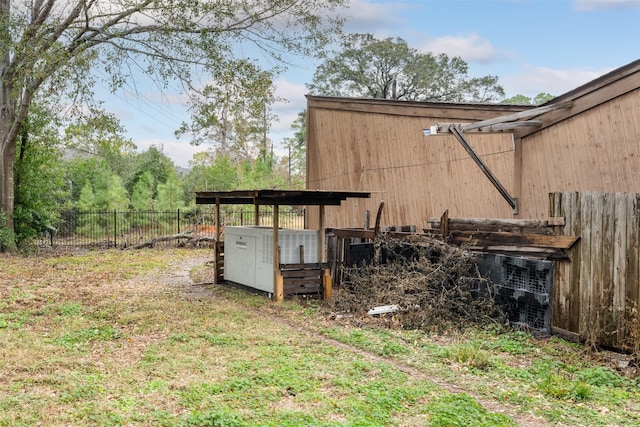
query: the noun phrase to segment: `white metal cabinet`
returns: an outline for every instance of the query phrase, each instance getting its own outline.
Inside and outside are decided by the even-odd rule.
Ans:
[[[273,229],[269,227],[238,227],[226,226],[225,230],[224,249],[224,279],[269,293],[274,293],[273,272]],[[304,246],[304,262],[309,263],[319,262],[318,249],[317,231],[311,230],[280,229],[278,235],[280,249],[281,263],[299,263],[300,246]]]

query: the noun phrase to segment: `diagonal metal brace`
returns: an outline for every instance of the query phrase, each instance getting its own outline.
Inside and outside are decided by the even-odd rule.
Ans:
[[[511,196],[507,190],[500,182],[474,150],[457,126],[453,124],[449,126],[449,131],[452,133],[465,149],[474,161],[512,208],[514,214],[518,214],[518,199]]]

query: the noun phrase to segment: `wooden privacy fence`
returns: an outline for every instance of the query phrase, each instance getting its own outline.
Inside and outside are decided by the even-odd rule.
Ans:
[[[637,310],[640,303],[640,267],[639,263],[640,221],[640,194],[587,192],[560,192],[550,194],[550,216],[566,218],[564,225],[554,227],[557,234],[581,237],[578,243],[567,251],[569,262],[556,260],[554,268],[552,322],[555,328],[577,334],[583,339],[592,344],[606,345],[623,350],[638,351],[640,344],[640,324]]]

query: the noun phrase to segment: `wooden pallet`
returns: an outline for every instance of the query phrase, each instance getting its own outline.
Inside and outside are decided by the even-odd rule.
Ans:
[[[330,279],[327,263],[299,263],[297,264],[280,264],[280,274],[283,279],[283,292],[285,296],[300,295],[327,298],[326,282]]]

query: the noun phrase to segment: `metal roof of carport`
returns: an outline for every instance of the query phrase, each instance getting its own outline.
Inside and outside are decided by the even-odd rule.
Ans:
[[[220,191],[204,191],[196,192],[196,204],[242,204],[265,205],[305,205],[309,206],[338,205],[348,198],[370,198],[371,192],[349,191],[311,190],[291,190],[269,189],[263,189],[261,190],[242,190]]]

